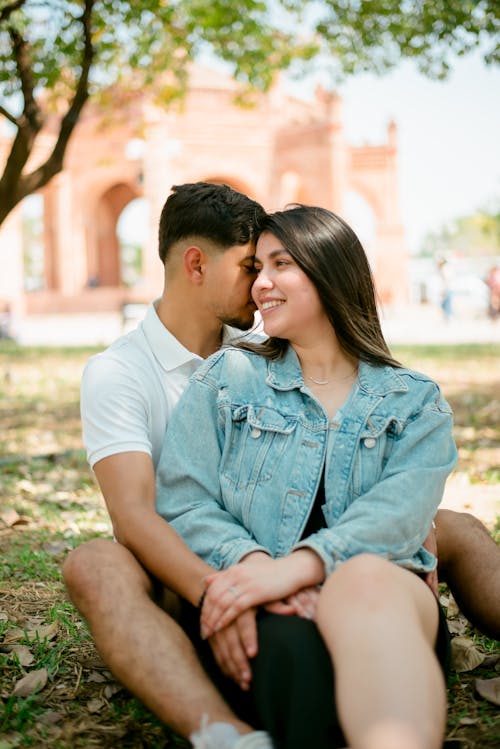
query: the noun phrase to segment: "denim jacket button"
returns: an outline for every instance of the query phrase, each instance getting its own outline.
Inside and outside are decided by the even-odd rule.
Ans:
[[[370,449],[376,446],[376,439],[372,437],[368,437],[364,439],[364,443],[365,447]]]
[[[255,439],[261,436],[261,430],[255,427],[251,430],[251,437]]]

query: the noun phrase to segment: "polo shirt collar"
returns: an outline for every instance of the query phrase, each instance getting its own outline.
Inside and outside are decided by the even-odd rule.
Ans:
[[[161,321],[155,308],[155,302],[151,302],[148,306],[142,325],[143,332],[156,358],[165,371],[172,371],[177,368],[193,362],[200,365],[204,358],[190,351],[184,346],[179,341],[165,326]],[[224,325],[222,336],[222,342],[226,345],[230,344],[242,332]]]

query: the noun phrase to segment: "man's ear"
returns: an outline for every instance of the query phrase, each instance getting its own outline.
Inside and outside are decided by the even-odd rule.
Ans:
[[[196,246],[192,246],[185,250],[183,258],[185,272],[189,279],[194,283],[200,284],[203,280],[207,259],[205,254],[202,249]]]

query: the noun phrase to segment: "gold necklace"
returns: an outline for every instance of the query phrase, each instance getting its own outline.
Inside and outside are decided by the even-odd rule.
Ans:
[[[358,368],[354,368],[349,374],[341,378],[336,379],[322,380],[317,380],[311,376],[305,375],[307,379],[311,381],[315,384],[319,386],[327,385],[333,382],[337,382],[335,383],[341,382],[347,380],[353,376],[356,372]]]

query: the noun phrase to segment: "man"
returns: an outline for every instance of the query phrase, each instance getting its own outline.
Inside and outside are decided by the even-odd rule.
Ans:
[[[89,623],[97,648],[117,678],[173,729],[187,738],[198,729],[205,714],[211,722],[228,724],[245,737],[234,742],[237,747],[270,747],[266,737],[250,732],[250,727],[234,716],[206,676],[189,641],[177,624],[155,603],[155,585],[145,570],[196,606],[204,589],[203,578],[210,571],[156,513],[154,473],[169,416],[192,371],[230,335],[227,324],[248,330],[253,324],[255,307],[249,293],[254,277],[253,260],[256,223],[263,210],[256,202],[226,187],[204,184],[175,187],[163,210],[159,232],[160,258],[165,265],[165,293],[148,311],[142,326],[88,362],[82,381],[82,422],[89,459],[104,495],[118,543],[96,540],[77,549],[64,564],[64,575],[72,598]],[[250,678],[248,662],[240,641],[251,656],[255,648],[255,627],[251,616],[243,618],[212,647],[226,649],[232,642],[243,671],[239,680],[245,688]]]
[[[158,587],[170,588],[196,606],[203,592],[208,567],[192,553],[155,510],[154,474],[170,414],[188,378],[201,361],[231,336],[227,324],[244,330],[252,327],[254,310],[249,291],[254,278],[253,258],[256,223],[263,210],[258,204],[226,187],[201,183],[173,188],[160,217],[159,253],[165,268],[165,288],[160,299],[149,307],[144,323],[87,364],[82,383],[82,421],[88,455],[109,510],[117,543],[98,538],[75,549],[66,560],[63,572],[70,596],[88,622],[98,649],[115,676],[165,723],[200,747],[271,747],[268,737],[236,717],[202,670],[188,637],[158,603]],[[470,516],[447,512],[436,517],[440,558],[458,601],[469,603],[468,616],[488,633],[500,632],[500,575],[500,552],[481,524]],[[222,669],[247,691],[251,677],[248,660],[256,653],[255,619],[251,611],[210,641]],[[204,716],[208,716],[208,727],[199,731]],[[228,737],[225,745],[220,738],[220,730]],[[481,609],[483,598],[490,602]]]

